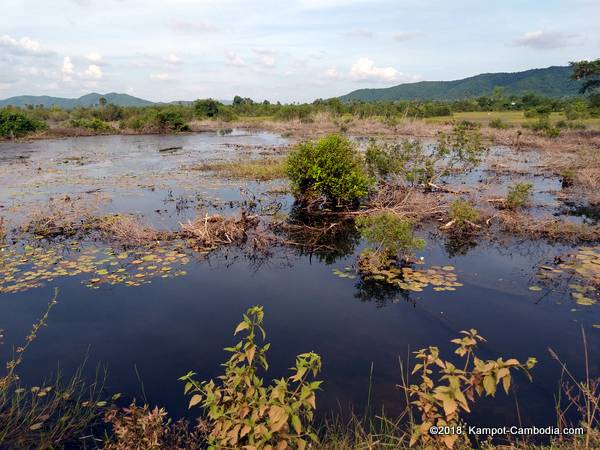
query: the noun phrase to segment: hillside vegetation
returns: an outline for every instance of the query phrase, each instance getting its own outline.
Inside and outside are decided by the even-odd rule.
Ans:
[[[402,84],[388,88],[372,89],[360,89],[340,97],[344,101],[385,101],[408,100],[457,100],[471,97],[488,96],[493,94],[495,88],[501,88],[504,95],[522,95],[530,93],[553,98],[558,98],[578,95],[582,82],[570,79],[572,68],[568,66],[554,66],[542,69],[534,69],[521,72],[509,73],[489,73],[452,81],[426,81]]]

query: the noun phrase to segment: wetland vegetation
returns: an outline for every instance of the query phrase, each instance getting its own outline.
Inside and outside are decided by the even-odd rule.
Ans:
[[[600,227],[597,210],[600,205],[600,145],[595,98],[558,101],[529,96],[520,99],[500,96],[455,102],[344,103],[333,99],[306,105],[273,105],[240,98],[231,106],[204,99],[189,106],[122,108],[109,104],[67,111],[39,108],[2,110],[0,129],[8,139],[0,145],[0,314],[3,321],[1,355],[8,363],[0,378],[0,448],[182,449],[187,448],[455,448],[598,448],[600,411]],[[582,426],[583,435],[543,437],[440,435],[428,433],[431,426],[463,427],[467,425]],[[232,343],[230,328],[243,337]],[[60,362],[59,376],[47,367]],[[519,114],[522,126],[507,120]]]

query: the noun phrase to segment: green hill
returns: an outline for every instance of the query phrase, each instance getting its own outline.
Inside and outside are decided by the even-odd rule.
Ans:
[[[0,107],[11,105],[13,106],[24,107],[28,105],[42,105],[45,107],[57,106],[63,109],[72,109],[79,106],[88,107],[98,105],[100,97],[106,98],[107,102],[120,106],[135,106],[139,107],[153,105],[154,103],[143,99],[131,96],[127,94],[111,93],[103,95],[96,93],[91,93],[75,99],[45,96],[18,96],[9,98],[4,100],[0,100]]]
[[[504,95],[521,95],[527,93],[533,93],[544,96],[557,98],[577,95],[581,85],[581,81],[574,81],[569,78],[572,70],[570,66],[554,66],[542,69],[533,69],[525,71],[512,73],[492,73],[482,74],[460,80],[448,81],[426,81],[403,84],[387,88],[373,89],[360,89],[340,97],[344,101],[384,101],[407,100],[456,100],[493,94],[494,87],[502,87]]]

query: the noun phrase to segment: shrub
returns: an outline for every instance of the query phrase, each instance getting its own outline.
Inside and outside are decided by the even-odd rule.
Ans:
[[[224,349],[232,355],[224,364],[225,372],[214,381],[199,382],[194,379],[195,372],[190,372],[180,379],[185,382],[184,393],[192,395],[188,406],[201,405],[206,415],[209,448],[293,448],[306,449],[310,441],[319,442],[311,424],[316,404],[316,392],[322,382],[308,380],[309,375],[316,376],[321,367],[320,357],[314,353],[305,353],[297,356],[291,377],[275,380],[271,386],[264,386],[259,370],[267,371],[268,367],[266,356],[269,344],[260,345],[255,342],[259,333],[265,340],[265,332],[262,326],[264,314],[261,306],[249,308],[233,334],[244,331],[248,334],[236,346]]]
[[[367,148],[365,155],[365,161],[370,174],[374,176],[386,177],[393,174],[397,174],[402,172],[404,168],[405,157],[402,144],[392,144],[388,143],[382,144],[377,143],[375,140],[371,140]]]
[[[300,200],[315,200],[320,197],[336,206],[355,204],[362,198],[367,195],[374,181],[367,174],[363,160],[354,144],[346,138],[336,134],[332,134],[315,142],[307,141],[296,145],[288,157],[286,162],[285,173],[290,178],[293,189]]]
[[[498,118],[494,119],[489,122],[489,127],[496,129],[504,129],[508,128],[508,126],[502,119]]]
[[[70,122],[71,126],[79,128],[84,128],[96,132],[105,132],[110,130],[111,128],[107,123],[100,119],[96,118],[89,119],[82,118],[78,119],[72,119]]]
[[[380,252],[391,259],[395,259],[398,255],[407,256],[411,255],[414,250],[419,250],[425,248],[425,240],[415,237],[412,223],[406,219],[402,219],[390,212],[377,213],[379,214],[359,217],[356,221],[357,226],[363,238],[369,243],[376,247],[376,251]]]
[[[565,106],[564,113],[568,120],[578,120],[588,118],[590,115],[587,103],[582,100],[576,100],[569,103]]]
[[[459,199],[451,203],[449,210],[449,217],[459,229],[464,230],[470,228],[473,224],[479,220],[479,213],[468,201]]]
[[[200,99],[193,102],[193,107],[195,115],[199,117],[215,117],[219,112],[220,107],[222,104],[216,100],[210,99],[206,99],[200,100]]]
[[[38,120],[31,119],[26,115],[16,110],[10,109],[0,110],[0,136],[9,137],[21,137],[26,135],[46,128],[46,124]]]
[[[182,113],[176,110],[162,109],[155,113],[154,122],[158,129],[160,133],[163,133],[171,131],[179,132],[184,131],[189,131],[189,128],[184,119]]]
[[[532,193],[533,185],[532,183],[518,183],[510,187],[509,187],[505,203],[506,207],[509,209],[514,210],[524,206],[529,202]]]

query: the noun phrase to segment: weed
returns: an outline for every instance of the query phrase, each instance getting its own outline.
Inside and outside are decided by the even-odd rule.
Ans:
[[[533,183],[521,182],[509,187],[507,195],[505,201],[505,207],[511,210],[515,210],[521,208],[525,206],[529,203],[531,196],[533,187]]]
[[[461,231],[466,231],[466,230],[479,227],[476,223],[479,219],[480,215],[478,211],[474,208],[470,202],[461,199],[457,199],[451,203],[449,210],[449,216],[451,221],[444,226],[448,228],[454,225]]]
[[[493,119],[488,123],[489,127],[496,129],[504,129],[508,128],[508,125],[500,118],[495,118],[497,119]]]
[[[110,125],[100,119],[96,118],[89,119],[83,118],[77,119],[71,119],[70,124],[73,127],[80,128],[84,128],[98,133],[106,132],[112,129],[111,128]]]
[[[262,307],[249,308],[241,323],[236,328],[234,334],[245,331],[247,335],[236,346],[225,349],[232,355],[224,364],[225,373],[218,377],[217,381],[201,382],[196,381],[194,372],[190,372],[180,379],[185,382],[184,392],[191,395],[189,407],[200,405],[206,413],[209,446],[219,448],[252,448],[256,449],[277,448],[307,448],[310,442],[318,442],[318,438],[311,425],[316,404],[316,394],[321,382],[308,380],[309,375],[316,376],[321,368],[320,357],[314,353],[305,353],[297,356],[292,376],[274,381],[271,386],[264,386],[258,371],[268,369],[266,354],[270,344],[257,344],[258,333],[265,339],[266,334],[262,326],[264,314]]]
[[[408,220],[399,218],[395,214],[388,212],[382,212],[373,215],[358,217],[356,221],[357,226],[360,231],[363,238],[369,243],[375,246],[375,251],[381,253],[390,259],[394,259],[400,256],[405,259],[411,256],[414,250],[422,250],[425,246],[425,240],[415,237],[412,223]]]
[[[165,409],[156,407],[152,410],[146,405],[140,407],[133,403],[128,407],[121,410],[112,407],[105,415],[105,421],[112,426],[112,437],[103,448],[103,450],[174,450],[197,449],[202,448],[204,441],[201,424],[197,425],[194,430],[190,430],[189,424],[183,419],[173,422],[168,418]]]
[[[285,176],[285,162],[280,159],[259,159],[257,160],[241,160],[233,162],[220,162],[210,163],[195,167],[195,169],[205,171],[211,171],[220,176],[238,179],[243,179],[263,181],[284,178]]]
[[[439,348],[431,346],[414,352],[416,358],[419,362],[413,366],[412,375],[418,374],[420,380],[419,384],[399,385],[407,394],[421,421],[412,424],[411,446],[418,444],[430,448],[454,448],[460,440],[464,440],[463,444],[469,444],[465,434],[444,434],[434,435],[429,432],[431,426],[446,427],[457,427],[464,425],[461,421],[461,412],[470,413],[470,404],[474,403],[477,397],[486,396],[495,396],[499,384],[508,395],[511,382],[511,370],[519,369],[531,379],[529,372],[537,363],[536,359],[530,357],[525,364],[515,359],[480,360],[475,353],[477,344],[486,340],[474,329],[461,332],[462,336],[451,341],[458,346],[455,353],[465,360],[462,368],[456,366],[451,362],[440,358]],[[434,370],[437,370],[438,380],[433,379]]]

